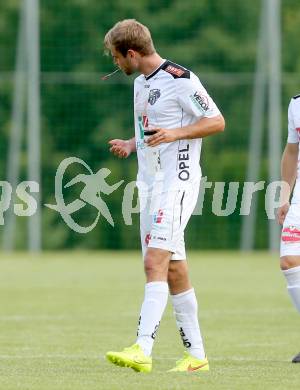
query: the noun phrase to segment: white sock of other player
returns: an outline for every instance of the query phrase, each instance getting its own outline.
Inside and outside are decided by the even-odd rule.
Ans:
[[[184,345],[190,354],[196,358],[201,359],[205,359],[205,353],[201,334],[198,319],[198,307],[197,300],[195,295],[194,288],[184,292],[176,295],[171,295],[177,326]]]
[[[168,286],[167,282],[161,281],[156,282],[150,282],[145,285],[145,292],[144,301],[142,305],[141,310],[138,329],[137,334],[137,339],[136,343],[140,345],[144,352],[147,357],[151,355],[153,345],[160,322],[167,303],[168,297]]]
[[[287,288],[290,296],[295,306],[299,313],[300,313],[300,266],[298,266],[288,269],[289,270],[284,270],[282,271],[287,281]]]

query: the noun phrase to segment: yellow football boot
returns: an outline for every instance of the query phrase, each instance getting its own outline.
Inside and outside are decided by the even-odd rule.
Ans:
[[[111,362],[116,365],[123,367],[128,367],[138,372],[144,372],[149,373],[152,369],[152,358],[145,355],[142,349],[138,344],[135,344],[130,347],[126,348],[122,351],[118,352],[109,351],[106,355],[107,360]]]
[[[170,372],[192,372],[209,371],[209,364],[207,358],[200,360],[192,356],[187,352],[185,350],[183,358],[177,361],[175,367],[167,371]]]

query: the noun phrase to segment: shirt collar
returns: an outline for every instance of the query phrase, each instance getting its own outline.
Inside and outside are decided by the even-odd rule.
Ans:
[[[148,80],[158,73],[159,71],[163,66],[167,60],[165,59],[163,59],[163,60],[159,67],[154,70],[153,72],[146,76],[145,74],[145,79]]]

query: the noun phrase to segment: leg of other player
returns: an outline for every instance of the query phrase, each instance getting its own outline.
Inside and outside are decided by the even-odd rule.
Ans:
[[[153,345],[160,322],[168,300],[168,285],[167,281],[168,273],[168,267],[171,256],[171,252],[161,249],[151,247],[147,249],[144,260],[144,267],[146,276],[146,280],[144,300],[141,309],[137,334],[137,340],[136,342],[142,349],[147,357],[151,355]]]
[[[280,265],[283,273],[287,281],[287,288],[290,296],[294,305],[300,314],[300,256],[291,255],[281,256]],[[292,362],[296,363],[300,363],[300,353],[293,358]]]
[[[172,300],[177,326],[184,346],[192,357],[201,360],[205,359],[205,353],[198,320],[198,308],[197,299],[194,290],[191,285],[188,273],[188,266],[186,261],[175,260],[170,261],[168,273],[168,282]]]

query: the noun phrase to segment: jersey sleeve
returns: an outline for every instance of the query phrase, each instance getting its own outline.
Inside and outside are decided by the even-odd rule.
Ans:
[[[179,104],[185,112],[189,114],[194,116],[199,119],[204,117],[211,118],[220,115],[220,111],[201,83],[198,77],[193,74],[192,73],[190,78],[179,78],[176,80],[177,86],[177,97]]]
[[[299,143],[299,137],[294,123],[293,112],[293,100],[291,100],[288,110],[288,137],[287,142],[290,143]]]

